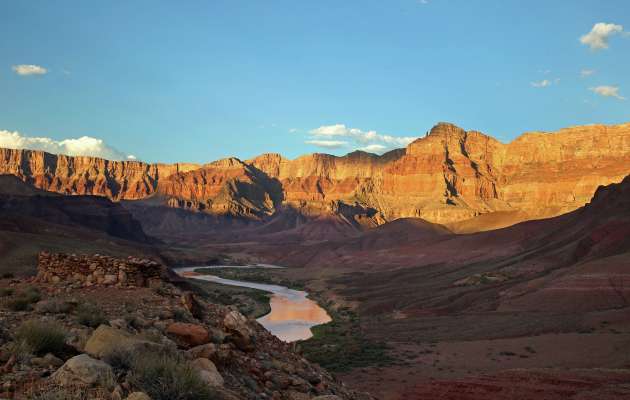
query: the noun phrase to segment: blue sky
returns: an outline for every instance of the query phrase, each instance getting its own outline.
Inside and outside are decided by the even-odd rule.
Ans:
[[[343,154],[359,147],[381,152],[420,136],[438,121],[447,121],[509,141],[526,130],[553,130],[575,124],[630,122],[630,48],[630,1],[505,1],[480,0],[300,1],[291,0],[159,1],[0,1],[0,132],[0,145],[44,148],[60,152],[94,152],[116,159],[131,154],[143,160],[205,162],[228,156],[245,159],[264,152],[278,152],[290,157],[316,151]],[[581,42],[598,22],[604,24]]]

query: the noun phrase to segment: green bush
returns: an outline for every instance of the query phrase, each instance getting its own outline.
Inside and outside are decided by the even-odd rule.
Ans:
[[[29,309],[30,304],[38,302],[41,298],[41,294],[37,288],[32,287],[28,287],[18,293],[16,297],[5,302],[8,309],[12,311],[24,311]],[[0,297],[4,297],[12,295],[13,293],[12,289],[6,287],[3,293],[1,294],[5,295]]]
[[[16,333],[15,338],[17,342],[21,342],[27,345],[33,353],[38,354],[52,353],[57,354],[61,353],[65,346],[66,333],[62,326],[55,323],[38,321],[33,320],[25,322],[19,327]]]
[[[71,304],[65,301],[56,299],[40,302],[35,306],[35,311],[40,313],[59,314],[64,314],[69,313],[72,307]]]
[[[6,302],[6,305],[9,310],[14,311],[25,311],[29,309],[30,303],[26,298],[22,297],[16,297],[18,298],[11,299]]]
[[[115,372],[123,372],[127,371],[131,368],[134,356],[134,353],[125,347],[113,347],[106,352],[102,357],[102,360],[108,364],[113,368]]]
[[[14,289],[10,288],[0,288],[0,297],[6,297],[10,296],[14,294]]]
[[[104,324],[108,322],[101,308],[94,304],[83,304],[78,307],[76,311],[77,317],[77,322],[85,326],[95,328],[102,324]]]
[[[20,296],[27,300],[30,304],[40,301],[42,297],[40,292],[39,289],[35,288],[36,287],[29,286],[23,290]]]
[[[211,389],[200,377],[196,369],[184,360],[173,355],[150,353],[135,354],[131,365],[130,382],[135,388],[148,394],[154,400],[210,400],[215,398]]]

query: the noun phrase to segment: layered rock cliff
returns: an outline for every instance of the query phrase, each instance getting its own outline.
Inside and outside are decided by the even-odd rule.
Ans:
[[[247,161],[231,158],[204,165],[182,164],[167,165],[109,161],[90,157],[57,156],[37,151],[0,149],[0,173],[13,174],[45,190],[68,194],[97,194],[116,200],[143,200],[147,203],[165,205],[217,215],[262,220],[288,208],[308,217],[340,216],[350,224],[373,226],[402,217],[417,217],[443,224],[466,220],[491,212],[515,212],[522,218],[538,218],[556,215],[573,210],[586,204],[599,185],[618,182],[630,172],[630,124],[610,126],[594,125],[569,128],[553,133],[527,133],[506,144],[477,131],[466,131],[449,123],[439,123],[424,137],[417,139],[405,149],[398,149],[380,156],[359,151],[340,157],[323,154],[312,154],[290,160],[276,154],[266,154]]]

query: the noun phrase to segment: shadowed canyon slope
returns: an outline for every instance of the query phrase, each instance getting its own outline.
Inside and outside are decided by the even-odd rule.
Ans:
[[[110,161],[88,157],[57,156],[38,151],[0,149],[0,173],[13,174],[41,189],[68,194],[94,194],[117,200],[141,200],[142,206],[166,206],[197,211],[214,216],[236,217],[247,220],[268,221],[269,217],[290,211],[306,218],[332,216],[340,223],[355,227],[373,227],[398,218],[411,217],[448,225],[455,231],[472,231],[505,226],[527,219],[548,217],[571,211],[586,204],[599,185],[618,182],[627,174],[630,163],[630,124],[610,126],[596,125],[567,128],[554,133],[525,133],[507,145],[477,131],[466,131],[452,124],[440,123],[407,147],[379,156],[358,151],[342,157],[314,153],[290,161],[277,154],[266,154],[247,161],[230,158],[204,165],[184,164],[149,164],[133,161]],[[492,212],[493,218],[482,217]]]

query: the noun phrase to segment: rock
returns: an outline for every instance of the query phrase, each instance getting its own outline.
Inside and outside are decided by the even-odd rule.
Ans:
[[[184,306],[191,314],[195,318],[200,319],[203,317],[204,311],[203,307],[195,297],[192,293],[188,292],[182,295],[182,303]]]
[[[42,357],[36,357],[31,359],[31,364],[42,367],[52,367],[57,368],[63,365],[64,361],[50,353],[49,353]]]
[[[252,338],[254,333],[251,327],[249,326],[247,318],[237,311],[230,311],[225,317],[223,322],[226,329],[230,335],[231,340],[242,350],[247,351],[252,350],[253,348]]]
[[[102,361],[92,358],[86,354],[81,354],[70,359],[50,377],[62,386],[87,385],[92,385],[106,382],[114,377],[112,369],[109,365]]]
[[[209,332],[205,327],[196,324],[175,322],[168,326],[166,332],[179,346],[187,348],[193,347],[205,344],[210,341]]]
[[[213,343],[209,343],[203,345],[197,346],[192,348],[187,351],[188,355],[193,359],[201,358],[212,359],[217,351],[217,346]]]
[[[223,378],[212,361],[211,361],[206,358],[199,358],[192,361],[191,364],[199,370],[199,375],[208,385],[213,386],[223,386],[224,382]]]
[[[143,350],[156,351],[163,350],[161,345],[145,340],[141,339],[121,330],[104,325],[100,325],[94,332],[88,340],[85,346],[85,352],[94,357],[101,358],[116,348],[121,348],[127,351],[139,351]]]
[[[151,398],[146,394],[142,392],[133,392],[125,399],[128,400],[151,400]]]
[[[106,274],[108,275],[104,275],[104,278],[102,283],[105,285],[112,285],[117,283],[118,279],[118,275],[110,274]]]

